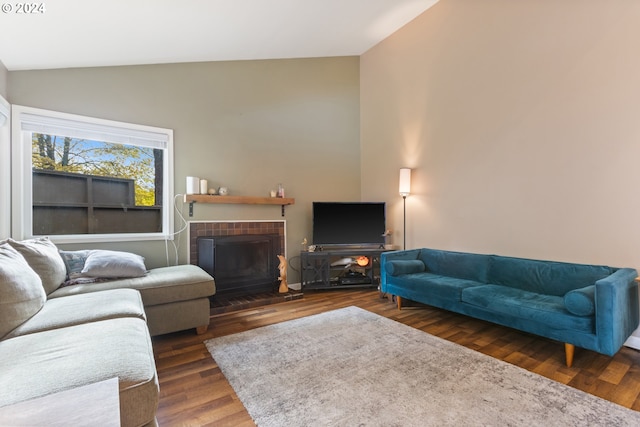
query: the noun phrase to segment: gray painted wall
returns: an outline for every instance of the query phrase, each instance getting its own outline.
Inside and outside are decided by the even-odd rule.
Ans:
[[[289,282],[297,281],[298,252],[303,238],[311,239],[311,203],[315,200],[360,201],[359,80],[359,57],[221,62],[8,72],[8,98],[10,103],[108,119],[174,129],[175,193],[185,193],[185,176],[197,176],[207,179],[211,186],[227,185],[231,195],[265,196],[281,182],[285,188],[285,195],[296,199],[295,205],[286,208],[288,256],[290,260]],[[196,204],[194,220],[246,220],[281,219],[279,206]],[[137,242],[124,244],[105,244],[101,247],[135,251],[146,257],[150,267],[166,264],[164,242]],[[187,234],[180,235],[180,262],[187,262]],[[188,207],[177,204],[186,217]],[[84,245],[68,245],[69,250]]]

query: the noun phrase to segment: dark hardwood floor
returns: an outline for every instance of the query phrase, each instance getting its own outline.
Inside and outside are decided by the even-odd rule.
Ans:
[[[198,336],[192,330],[156,337],[153,341],[160,386],[158,421],[161,427],[186,426],[253,426],[253,422],[204,346],[203,341],[210,338],[234,333],[347,306],[354,305],[515,365],[640,412],[640,352],[626,347],[612,358],[590,351],[576,348],[573,368],[567,368],[564,363],[564,344],[431,307],[414,305],[399,311],[391,300],[380,298],[379,292],[372,290],[334,290],[305,292],[303,297],[295,300],[232,312],[213,315],[208,333]]]

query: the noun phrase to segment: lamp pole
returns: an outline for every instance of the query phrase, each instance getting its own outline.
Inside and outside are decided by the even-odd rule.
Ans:
[[[403,195],[403,243],[403,250],[406,250],[406,199],[407,195]]]
[[[403,250],[406,250],[406,197],[410,194],[411,180],[411,168],[401,168],[399,178],[399,193],[403,198]]]

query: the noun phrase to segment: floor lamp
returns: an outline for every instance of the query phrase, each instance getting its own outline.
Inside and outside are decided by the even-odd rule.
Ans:
[[[399,178],[399,193],[403,198],[403,250],[406,250],[406,197],[410,194],[411,174],[411,168],[401,168]]]

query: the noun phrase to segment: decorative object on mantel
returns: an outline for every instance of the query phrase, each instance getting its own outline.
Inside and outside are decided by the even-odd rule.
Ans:
[[[282,184],[280,183],[278,184],[277,197],[282,198],[284,198],[284,188]]]
[[[217,191],[215,187],[211,188],[208,189],[208,194],[211,195],[216,195],[217,193]]]
[[[200,179],[199,177],[187,176],[186,179],[186,194],[188,195],[199,194],[200,192],[200,186],[199,188]]]
[[[205,179],[201,179],[199,183],[200,187],[200,194],[208,194],[208,181]]]
[[[270,190],[270,197],[274,198],[277,197],[277,191],[275,190]]]
[[[220,187],[218,190],[218,194],[222,196],[224,196],[228,195],[228,188],[226,187]]]
[[[278,280],[281,280],[279,289],[279,293],[286,293],[290,290],[288,289],[287,276],[287,261],[285,257],[281,255],[276,255],[280,261],[280,263],[278,267],[280,276],[279,275]]]

